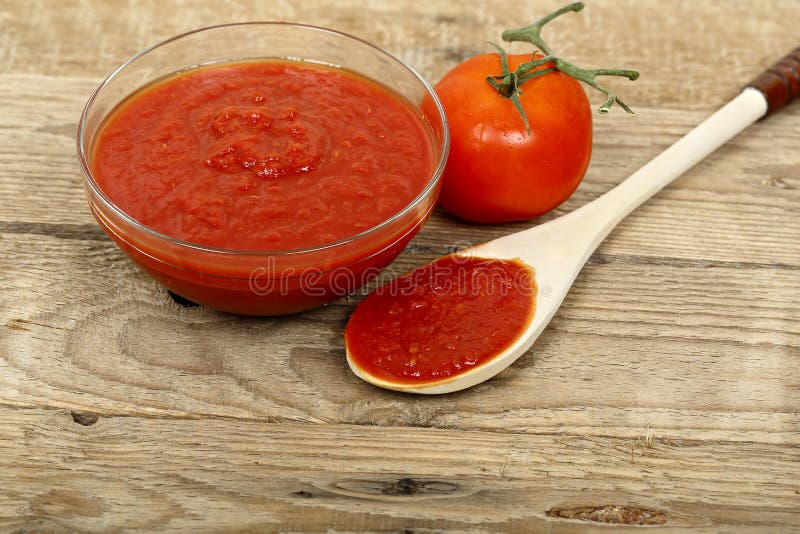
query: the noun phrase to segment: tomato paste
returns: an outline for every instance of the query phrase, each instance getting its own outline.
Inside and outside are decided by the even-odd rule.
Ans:
[[[513,343],[527,327],[533,316],[536,288],[532,269],[520,261],[476,258],[450,255],[423,266],[377,289],[360,303],[351,317],[345,331],[346,346],[351,359],[358,367],[373,376],[394,383],[422,383],[440,380],[465,372],[492,358]]]
[[[126,99],[107,119],[93,146],[92,172],[101,189],[121,209],[142,224],[165,235],[191,243],[223,249],[280,251],[311,247],[350,237],[385,221],[410,203],[424,188],[432,175],[435,156],[428,127],[409,103],[378,84],[346,70],[302,62],[269,60],[228,63],[193,69],[151,84]]]

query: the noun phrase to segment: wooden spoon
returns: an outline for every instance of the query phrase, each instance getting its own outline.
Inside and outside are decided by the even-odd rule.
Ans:
[[[438,381],[421,384],[395,383],[373,375],[358,366],[348,350],[347,357],[351,370],[359,377],[381,387],[415,393],[436,394],[457,391],[485,381],[505,369],[527,351],[555,314],[580,270],[596,248],[619,222],[648,199],[733,137],[757,120],[778,110],[800,95],[800,46],[748,85],[738,96],[616,187],[595,200],[568,214],[535,227],[482,244],[458,253],[484,258],[519,259],[535,270],[538,289],[533,319],[527,328],[510,346],[494,357],[464,372]]]

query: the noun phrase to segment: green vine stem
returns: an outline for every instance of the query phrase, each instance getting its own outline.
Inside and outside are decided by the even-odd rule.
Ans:
[[[554,54],[549,45],[540,36],[543,26],[564,13],[581,11],[586,5],[582,2],[575,2],[552,12],[531,25],[520,28],[506,30],[502,34],[502,40],[509,42],[526,42],[533,45],[545,55],[538,57],[535,51],[531,60],[520,65],[513,72],[509,70],[507,55],[504,49],[495,43],[489,43],[497,49],[501,60],[502,74],[487,77],[487,82],[503,97],[511,99],[524,121],[528,134],[530,134],[530,126],[519,98],[521,91],[520,86],[530,79],[559,71],[587,84],[605,94],[608,98],[599,108],[599,113],[607,113],[615,102],[631,115],[635,115],[634,111],[621,100],[616,94],[596,82],[596,76],[606,75],[626,77],[630,80],[637,80],[639,73],[631,70],[613,69],[584,69]],[[543,69],[538,68],[547,64],[553,65]]]

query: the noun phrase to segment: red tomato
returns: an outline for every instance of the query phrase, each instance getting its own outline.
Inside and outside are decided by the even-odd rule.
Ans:
[[[592,113],[586,94],[578,81],[562,72],[553,72],[529,80],[520,85],[520,100],[530,124],[531,133],[527,133],[523,119],[511,100],[501,96],[486,80],[487,76],[499,75],[502,71],[499,54],[484,54],[466,60],[447,73],[435,88],[445,110],[451,135],[451,146],[443,181],[440,203],[443,208],[455,215],[470,221],[492,223],[526,219],[545,213],[565,201],[577,188],[588,167],[592,145]],[[531,54],[508,56],[509,70],[514,71],[518,65],[531,59]]]

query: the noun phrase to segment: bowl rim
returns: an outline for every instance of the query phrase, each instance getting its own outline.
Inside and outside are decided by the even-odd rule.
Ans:
[[[206,253],[242,256],[286,256],[306,254],[329,250],[359,241],[377,233],[404,217],[422,203],[438,185],[441,180],[449,153],[450,137],[448,124],[444,109],[432,86],[414,69],[406,63],[387,51],[363,39],[338,30],[302,23],[279,21],[248,21],[206,26],[179,34],[147,47],[131,56],[114,69],[94,90],[83,109],[78,125],[76,139],[77,151],[83,180],[106,207],[126,223],[147,234],[160,240],[164,240],[172,244]],[[410,73],[423,87],[435,105],[442,124],[442,139],[441,154],[428,182],[419,194],[397,213],[376,225],[351,236],[314,246],[292,249],[258,250],[232,249],[208,246],[179,239],[160,232],[136,220],[115,204],[99,186],[95,180],[88,161],[85,139],[88,116],[101,92],[129,66],[143,56],[161,47],[173,42],[193,35],[231,27],[243,27],[245,26],[285,26],[326,33],[365,45],[397,64]]]

